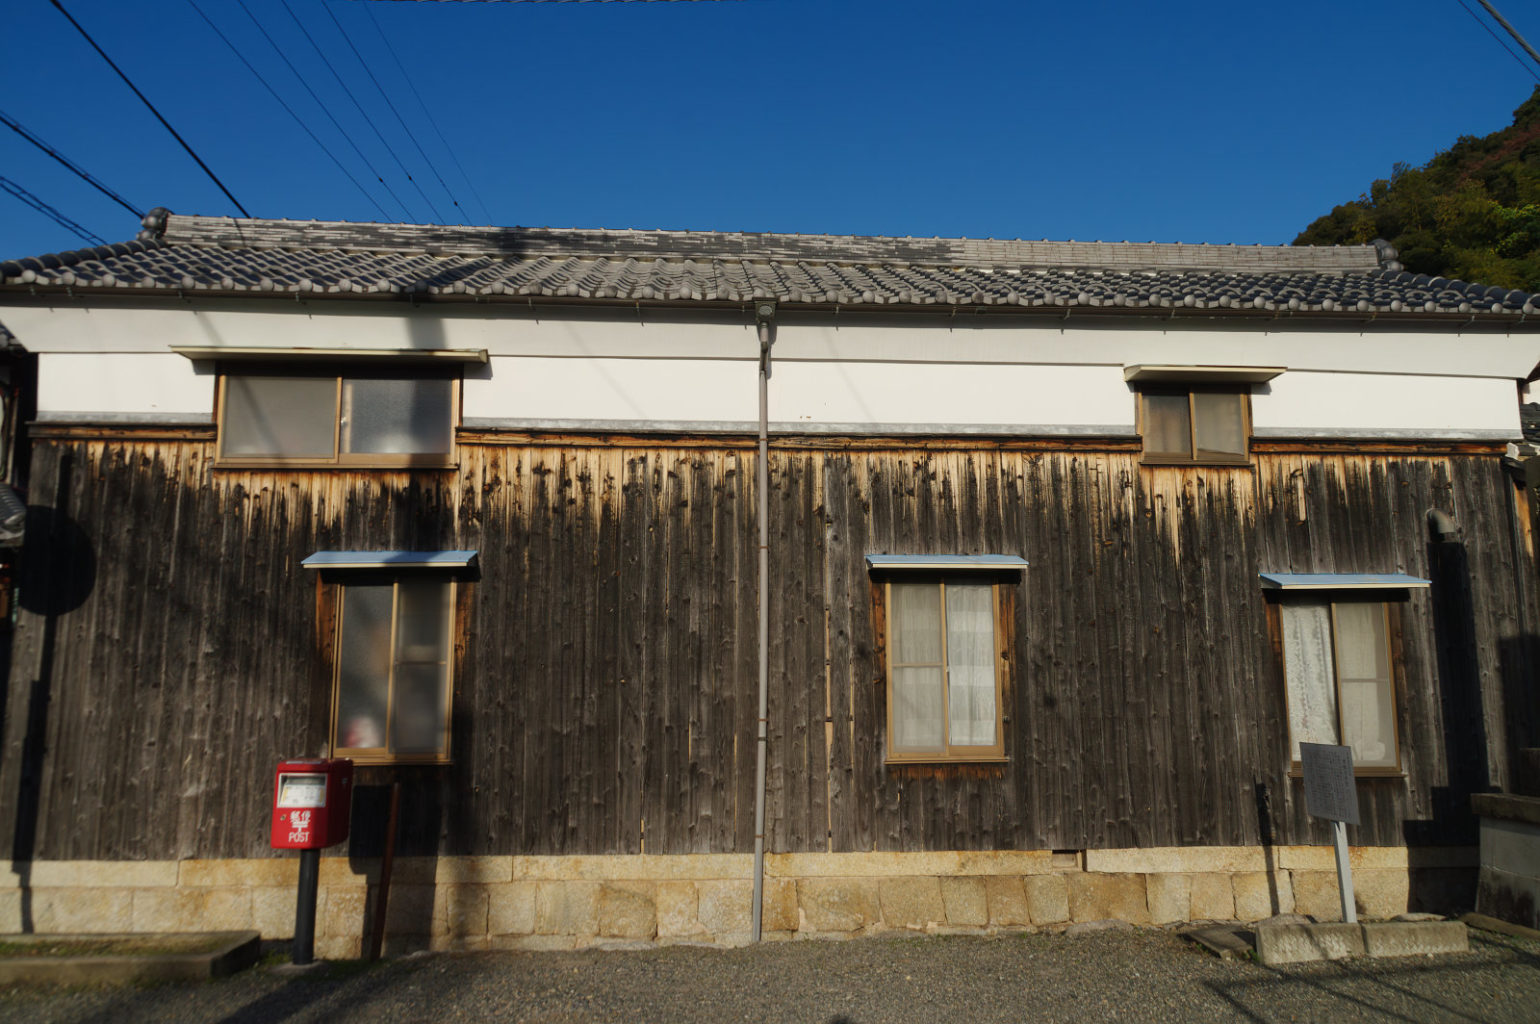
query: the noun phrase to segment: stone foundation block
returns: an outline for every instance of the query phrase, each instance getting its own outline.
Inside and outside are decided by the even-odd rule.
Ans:
[[[1285,871],[1274,872],[1270,877],[1267,871],[1237,873],[1230,879],[1234,896],[1236,918],[1243,921],[1258,921],[1278,914],[1295,912],[1295,903],[1289,873]]]
[[[33,890],[33,915],[35,931],[40,933],[59,932],[93,933],[110,932],[127,932],[132,930],[132,890],[100,888],[58,889],[38,888]]]
[[[295,923],[297,893],[295,889],[272,886],[263,886],[251,889],[252,917],[252,927],[259,931],[264,939],[283,939],[292,937]]]
[[[23,924],[21,910],[22,904],[21,893],[17,890],[0,891],[0,934],[7,933],[21,933]]]
[[[1162,924],[1187,921],[1191,919],[1191,875],[1184,873],[1154,873],[1146,877],[1147,904],[1152,924]]]
[[[489,898],[486,885],[443,885],[436,887],[436,904],[442,904],[442,912],[435,911],[435,921],[443,920],[443,934],[453,937],[466,938],[485,936],[488,932],[489,910]],[[436,928],[434,934],[441,934]]]
[[[314,951],[317,958],[325,960],[344,960],[361,958],[363,950],[362,939],[358,934],[351,936],[316,936],[314,943]]]
[[[1342,921],[1341,903],[1335,870],[1325,871],[1299,870],[1291,872],[1295,902],[1295,912],[1307,915],[1318,921]]]
[[[435,886],[427,885],[398,885],[393,881],[389,897],[386,918],[386,930],[389,935],[414,936],[426,936],[445,933],[446,928],[445,905],[437,902]],[[351,886],[339,891],[364,892],[361,887]]]
[[[948,923],[954,927],[984,927],[988,922],[987,890],[984,878],[975,876],[942,878],[940,888]]]
[[[875,881],[871,879],[837,879],[815,878],[801,880],[798,887],[800,907],[805,920],[812,930],[820,932],[852,932],[861,930],[879,919],[880,907]]]
[[[362,936],[371,902],[371,892],[360,886],[332,887],[325,888],[318,896],[318,918],[316,930],[318,935],[330,937]],[[291,891],[289,895],[287,933],[292,936],[297,895]],[[391,894],[391,910],[393,910],[397,892],[393,890]]]
[[[625,883],[602,883],[598,898],[598,934],[605,937],[635,939],[650,939],[656,936],[658,928],[656,897],[656,884],[647,882]]]
[[[244,888],[198,888],[192,889],[152,888],[124,890],[131,895],[133,930],[149,932],[160,931],[238,931],[252,928],[252,890]],[[291,893],[291,918],[293,910],[293,897]]]
[[[1022,880],[1019,876],[989,876],[985,880],[989,924],[998,927],[1010,927],[1025,926],[1031,923],[1029,909]]]
[[[597,902],[599,883],[575,881],[571,882],[538,882],[536,889],[536,933],[544,935],[569,935],[587,938],[597,934]]]
[[[718,941],[735,942],[746,941],[752,932],[752,880],[738,881],[705,881],[697,884],[697,918],[703,929]]]
[[[1086,874],[1068,875],[1070,915],[1076,922],[1107,920],[1118,920],[1136,924],[1151,924],[1144,875]]]
[[[1408,873],[1403,870],[1381,869],[1367,869],[1360,871],[1355,868],[1353,874],[1355,902],[1363,916],[1371,918],[1388,918],[1408,911],[1410,899],[1410,881]]]
[[[182,887],[197,886],[285,886],[292,889],[298,886],[298,855],[289,855],[280,857],[256,859],[189,860],[169,863],[174,869],[172,879],[168,884]],[[325,885],[328,865],[339,863],[346,865],[346,858],[323,857],[320,862],[320,877]]]
[[[698,896],[695,884],[691,882],[660,882],[657,889],[656,902],[658,918],[658,933],[660,938],[683,938],[699,936],[704,930],[698,919]]]
[[[125,888],[174,887],[178,881],[178,861],[37,861],[32,864],[29,885],[38,888],[87,888],[94,887]]]
[[[1468,927],[1461,921],[1429,921],[1425,922],[1400,922],[1370,923],[1363,926],[1366,949],[1370,956],[1395,956],[1428,955],[1469,952]]]
[[[877,886],[882,921],[886,927],[896,929],[923,929],[947,922],[946,909],[942,899],[940,880],[933,877],[894,877],[877,879]]]
[[[488,933],[495,936],[526,935],[534,933],[536,925],[536,895],[537,883],[524,881],[487,885],[488,901]]]
[[[1236,914],[1231,880],[1229,874],[1207,873],[1191,875],[1191,897],[1190,920],[1233,920]]]
[[[1032,924],[1041,925],[1060,923],[1070,919],[1070,906],[1068,885],[1063,875],[1039,875],[1024,878],[1023,882]]]
[[[797,888],[794,880],[766,878],[764,883],[762,917],[762,933],[782,932],[789,933],[795,930],[798,924]]]

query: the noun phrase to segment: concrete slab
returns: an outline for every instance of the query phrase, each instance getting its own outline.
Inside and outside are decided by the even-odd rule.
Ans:
[[[254,964],[260,956],[260,936],[256,931],[210,933],[134,934],[33,934],[0,936],[0,946],[9,947],[9,955],[0,956],[0,984],[94,985],[173,980],[198,980],[229,975]],[[150,952],[83,952],[78,955],[27,955],[25,946],[55,947],[79,944],[84,951],[112,941],[142,948],[150,946]],[[156,951],[157,939],[162,949]],[[190,952],[174,951],[191,948]]]
[[[1462,915],[1460,920],[1473,928],[1534,940],[1540,940],[1540,931],[1483,914],[1473,912]]]
[[[1218,925],[1187,930],[1181,933],[1221,959],[1232,960],[1249,958],[1254,950],[1254,932],[1237,926]]]
[[[1323,960],[1333,960],[1366,954],[1363,929],[1359,924],[1337,923],[1307,924],[1264,924],[1256,927],[1258,959],[1265,964],[1272,965]]]
[[[1393,922],[1363,924],[1365,946],[1369,955],[1375,957],[1461,953],[1469,951],[1468,931],[1464,923],[1457,921]]]

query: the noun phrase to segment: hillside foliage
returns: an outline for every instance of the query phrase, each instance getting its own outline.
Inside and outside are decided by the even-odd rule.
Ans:
[[[1397,163],[1390,178],[1374,181],[1368,192],[1315,220],[1293,242],[1300,245],[1363,244],[1378,238],[1388,239],[1400,252],[1400,260],[1408,271],[1535,292],[1540,291],[1540,91],[1540,86],[1515,112],[1512,125],[1483,137],[1464,136],[1420,168]]]

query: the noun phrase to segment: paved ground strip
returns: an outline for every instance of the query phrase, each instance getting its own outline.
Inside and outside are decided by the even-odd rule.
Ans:
[[[134,1020],[254,1024],[258,1022],[507,1021],[552,1024],[583,1022],[668,1022],[775,1021],[856,1024],[902,1022],[1088,1021],[1534,1021],[1540,1001],[1540,941],[1472,930],[1470,953],[1448,956],[1344,961],[1269,968],[1248,960],[1222,961],[1170,931],[1147,929],[1075,935],[948,936],[778,943],[732,950],[684,946],[566,953],[488,953],[417,956],[376,965],[340,964],[321,975],[287,976],[266,966],[220,981],[146,988],[0,991],[0,1020],[99,1023]]]

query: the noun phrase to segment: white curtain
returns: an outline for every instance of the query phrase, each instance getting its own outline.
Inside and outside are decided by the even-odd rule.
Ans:
[[[1299,743],[1306,742],[1337,744],[1336,685],[1332,653],[1330,607],[1323,603],[1284,603],[1280,608],[1284,653],[1292,757],[1295,762],[1300,760]]]
[[[996,743],[996,690],[992,587],[985,585],[947,585],[946,592],[947,649],[949,676],[949,705],[948,713],[951,745],[991,746]]]

